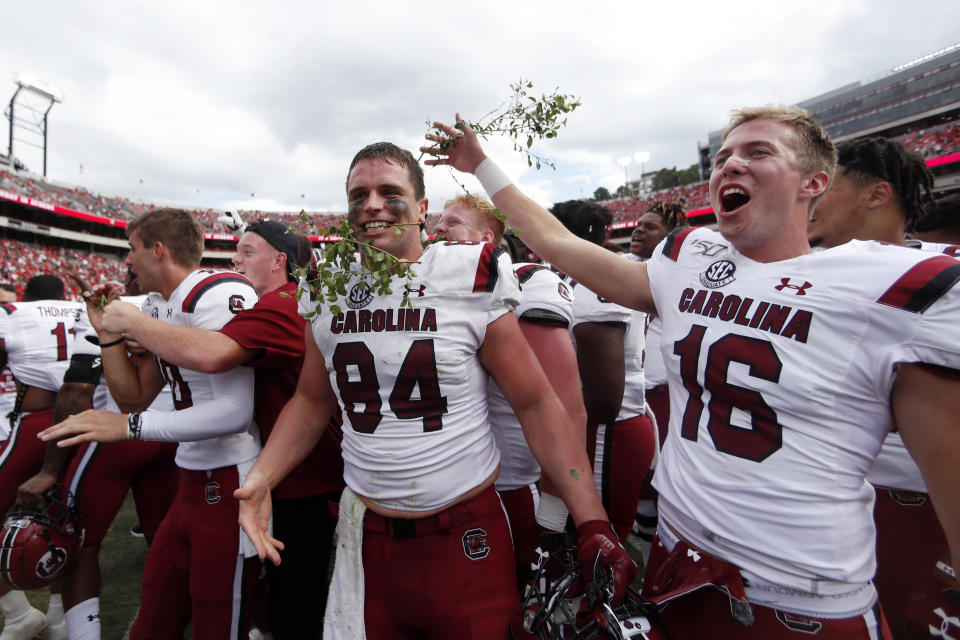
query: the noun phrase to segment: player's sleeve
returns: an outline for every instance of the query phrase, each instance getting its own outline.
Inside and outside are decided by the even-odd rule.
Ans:
[[[177,411],[146,411],[141,414],[141,440],[178,442],[195,441],[246,431],[250,425],[250,417],[253,411],[252,370],[239,368],[228,372],[209,376],[213,399]]]
[[[191,314],[192,327],[215,330],[220,329],[242,311],[253,308],[257,301],[257,294],[247,279],[241,275],[230,272],[225,272],[209,277],[199,285],[199,291],[192,292],[183,303],[183,311]]]
[[[284,297],[278,293],[274,292],[267,295],[253,308],[238,314],[219,331],[232,339],[245,349],[255,353],[254,358],[247,364],[258,367],[274,367],[292,365],[292,361],[303,359],[303,321],[297,313],[297,301],[292,295]]]
[[[937,256],[916,264],[881,296],[881,303],[899,308],[908,313],[906,319],[916,323],[913,338],[907,341],[899,341],[891,345],[895,352],[894,361],[901,363],[925,363],[960,371],[960,277],[960,262],[945,256]]]
[[[90,323],[86,313],[82,313],[75,326],[76,332],[73,341],[73,348],[69,367],[64,375],[63,383],[77,382],[98,385],[100,380],[102,372],[102,366],[100,354],[99,338]]]
[[[602,298],[579,283],[575,290],[576,296],[573,306],[574,326],[584,323],[617,323],[628,324],[632,316],[629,309]]]
[[[525,321],[550,326],[568,327],[573,322],[573,313],[574,297],[572,288],[567,285],[553,272],[543,265],[527,264],[514,268],[522,291],[522,300],[515,310],[516,316]]]
[[[472,283],[468,281],[464,284],[472,292],[467,298],[471,304],[486,310],[485,324],[488,325],[507,313],[516,309],[522,299],[520,287],[509,257],[505,251],[488,243],[482,243],[476,252],[455,252],[456,256],[464,255],[477,258],[467,260],[466,268],[472,266],[473,270],[466,269],[462,273],[468,276],[472,273]],[[450,264],[459,270],[459,261],[451,260]]]

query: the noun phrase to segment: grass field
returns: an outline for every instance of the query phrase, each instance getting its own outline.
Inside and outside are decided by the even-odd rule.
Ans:
[[[102,581],[100,607],[102,639],[124,639],[129,627],[135,617],[140,597],[140,577],[147,550],[145,540],[130,536],[129,529],[138,523],[132,499],[129,493],[103,544],[100,559]],[[48,590],[28,592],[28,597],[35,607],[45,612],[49,597]],[[0,625],[3,619],[0,614]]]

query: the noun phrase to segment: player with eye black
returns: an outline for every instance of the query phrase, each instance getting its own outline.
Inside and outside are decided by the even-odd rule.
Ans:
[[[548,212],[520,192],[487,156],[465,122],[458,129],[438,123],[450,145],[423,148],[438,162],[475,174],[510,224],[533,250],[602,296],[632,308],[657,313],[663,320],[662,350],[669,378],[672,421],[653,483],[659,494],[660,520],[641,594],[661,606],[661,618],[671,637],[794,638],[816,633],[821,638],[890,638],[872,580],[876,564],[872,511],[874,491],[865,479],[888,431],[896,427],[921,471],[949,543],[954,568],[960,555],[960,504],[955,490],[960,478],[960,425],[955,418],[960,407],[960,326],[956,321],[960,305],[960,265],[954,259],[899,247],[856,241],[814,254],[806,237],[809,214],[830,183],[836,164],[836,149],[823,130],[804,110],[790,107],[761,107],[735,111],[714,161],[709,190],[719,229],[688,228],[673,232],[644,264],[623,260],[571,235]]]
[[[506,638],[509,619],[519,608],[512,543],[503,507],[494,488],[500,458],[487,418],[486,378],[491,375],[508,398],[545,473],[551,477],[578,525],[579,551],[601,575],[610,570],[615,598],[621,600],[636,568],[612,533],[589,473],[589,463],[569,418],[510,313],[520,300],[517,282],[506,256],[490,243],[439,242],[423,250],[418,233],[427,208],[422,171],[411,154],[387,142],[362,148],[351,163],[346,184],[350,220],[362,241],[411,265],[411,278],[394,277],[388,293],[376,294],[360,272],[331,305],[323,296],[303,290],[300,310],[311,317],[305,334],[306,357],[296,393],[281,413],[271,437],[238,495],[245,500],[242,522],[263,555],[277,561],[282,547],[268,532],[269,490],[296,464],[319,435],[337,404],[343,409],[344,492],[340,502],[337,557],[325,621],[324,638],[390,638],[451,637]]]

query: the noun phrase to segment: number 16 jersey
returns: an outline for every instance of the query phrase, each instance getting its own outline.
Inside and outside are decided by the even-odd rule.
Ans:
[[[758,263],[737,252],[720,234],[706,229],[686,229],[669,235],[647,264],[656,307],[663,320],[662,352],[668,372],[671,400],[671,425],[654,483],[661,495],[661,515],[672,528],[703,550],[767,581],[815,594],[840,586],[827,583],[868,584],[875,571],[875,546],[872,507],[874,491],[864,479],[892,425],[890,395],[899,363],[921,362],[960,369],[960,291],[954,284],[960,276],[960,264],[951,258],[858,240],[829,250],[772,263]]]
[[[324,358],[332,386],[343,410],[343,438],[344,480],[351,489],[385,507],[410,511],[427,511],[443,507],[479,485],[494,472],[500,459],[487,416],[487,375],[477,356],[488,326],[520,303],[519,285],[506,255],[488,243],[447,242],[431,245],[413,267],[413,280],[393,278],[391,294],[378,295],[358,278],[347,286],[347,294],[338,298],[339,313],[333,314],[330,303],[311,301],[306,293],[300,298],[301,313],[311,318],[313,336]]]

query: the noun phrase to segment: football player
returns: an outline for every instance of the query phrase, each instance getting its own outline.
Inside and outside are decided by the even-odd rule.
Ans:
[[[887,432],[895,425],[921,470],[951,547],[954,567],[960,555],[960,506],[955,489],[960,479],[960,424],[954,419],[960,406],[960,328],[955,321],[960,303],[960,266],[952,259],[888,245],[853,242],[828,252],[812,253],[807,238],[807,218],[827,187],[836,164],[836,150],[822,128],[801,108],[766,107],[736,111],[714,160],[709,192],[720,232],[693,227],[671,233],[645,264],[622,260],[569,234],[551,215],[517,189],[485,154],[465,122],[458,129],[438,123],[451,143],[444,154],[430,146],[431,164],[445,163],[474,174],[531,248],[603,297],[662,316],[664,331],[662,345],[670,383],[671,425],[653,484],[659,492],[660,524],[645,577],[643,595],[658,603],[670,602],[660,611],[671,637],[779,638],[814,633],[826,638],[890,637],[871,580],[875,567],[875,537],[872,518],[873,489],[864,480]]]
[[[337,556],[325,620],[324,638],[381,638],[458,637],[505,638],[510,617],[519,608],[512,543],[503,508],[494,488],[499,456],[487,419],[486,376],[492,375],[519,416],[529,444],[574,515],[584,564],[611,569],[619,601],[636,568],[612,533],[593,484],[581,442],[510,312],[518,303],[518,284],[502,251],[487,243],[440,242],[423,251],[418,232],[427,208],[422,171],[411,154],[387,142],[364,147],[353,159],[347,177],[348,216],[363,242],[410,265],[411,278],[394,277],[389,292],[377,295],[362,276],[354,279],[332,308],[324,296],[303,294],[300,309],[312,317],[305,333],[306,356],[297,391],[284,409],[261,456],[238,495],[244,499],[242,522],[262,555],[278,562],[280,544],[268,534],[269,491],[302,457],[320,434],[335,403],[343,408],[343,451],[346,485],[339,508]]]
[[[51,275],[38,275],[28,281],[21,303],[4,305],[0,313],[0,365],[8,365],[18,385],[15,405],[10,415],[11,433],[0,453],[0,513],[6,513],[16,499],[17,487],[41,468],[44,457],[44,446],[36,437],[39,432],[52,424],[56,396],[70,361],[75,325],[83,312],[83,303],[62,300],[66,289],[61,279]],[[22,591],[12,591],[4,584],[0,584],[0,609],[6,618],[2,640],[30,639],[46,626],[48,637],[66,637],[62,599],[57,585],[46,616],[30,606]]]
[[[99,598],[101,579],[99,560],[100,547],[129,490],[133,492],[137,513],[146,539],[149,544],[176,494],[177,474],[175,462],[176,443],[127,441],[107,444],[92,442],[74,448],[61,448],[48,441],[43,466],[40,471],[18,488],[18,502],[27,505],[39,504],[47,490],[52,487],[65,467],[64,482],[72,494],[74,507],[82,514],[85,533],[75,561],[67,570],[63,578],[63,600],[67,630],[72,640],[100,640]],[[71,362],[57,395],[53,420],[55,424],[90,408],[119,411],[108,390],[102,372],[99,338],[85,313],[77,324]],[[147,296],[140,296],[132,276],[128,273],[125,301],[139,306]],[[150,410],[169,411],[174,407],[168,394],[159,394],[150,406]],[[88,283],[77,281],[83,291],[90,291]]]
[[[596,483],[601,492],[601,497],[618,537],[625,541],[634,522],[646,472],[650,467],[657,447],[653,424],[645,409],[643,360],[645,313],[628,309],[604,299],[580,284],[570,281],[576,295],[572,333],[576,344],[577,360],[587,414],[587,447]],[[550,210],[572,234],[602,246],[612,216],[607,209],[596,203],[575,200],[555,204]]]
[[[9,422],[3,418],[13,409],[16,396],[16,384],[9,368],[4,367],[0,373],[0,448],[10,432]],[[10,283],[0,283],[0,307],[9,303],[17,302],[17,295],[14,285]]]
[[[134,339],[162,360],[176,366],[207,373],[223,373],[243,364],[255,370],[255,417],[265,442],[281,409],[294,392],[303,361],[304,321],[297,312],[295,269],[310,262],[309,239],[288,231],[287,225],[269,219],[245,227],[232,260],[235,270],[249,279],[260,298],[254,307],[238,314],[219,330],[196,329],[183,326],[172,327],[128,305],[114,302],[106,307],[102,325],[108,330]],[[327,575],[335,522],[327,506],[328,500],[336,499],[344,487],[339,441],[339,425],[336,420],[309,456],[272,491],[274,510],[274,535],[285,542],[284,561],[280,566],[268,565],[270,630],[277,640],[302,636],[319,637],[322,632],[322,616],[327,590]]]
[[[948,616],[960,616],[960,603],[950,596],[949,589],[939,577],[946,565],[948,550],[947,542],[928,495],[921,472],[909,454],[899,433],[895,431],[887,435],[880,453],[868,476],[868,481],[876,487],[875,519],[877,528],[877,554],[878,568],[875,580],[881,603],[896,637],[927,637],[928,625],[939,627],[942,618],[933,612],[938,608]],[[904,239],[904,230],[917,224],[930,200],[933,180],[921,155],[909,151],[899,142],[880,137],[856,140],[839,146],[837,171],[832,184],[814,210],[808,226],[811,241],[827,249],[853,240],[874,240],[894,245],[911,246],[927,251],[956,255],[957,246]]]
[[[662,322],[658,316],[648,314],[645,332],[643,367],[645,391],[644,398],[650,415],[654,422],[658,438],[658,447],[662,447],[666,437],[669,423],[669,394],[663,357],[660,350]],[[646,261],[651,257],[655,248],[673,230],[686,224],[685,214],[681,202],[658,200],[651,203],[639,220],[631,238],[629,259],[638,262]],[[651,485],[653,473],[652,468],[645,479],[630,540],[633,545],[640,550],[645,562],[649,557],[650,546],[657,527],[658,515],[656,504],[656,494]]]
[[[919,220],[915,223],[911,232],[912,237],[921,241],[937,243],[945,243],[949,245],[960,245],[960,194],[954,193],[939,198],[934,202],[928,205]]]
[[[491,377],[488,381],[489,420],[500,454],[500,472],[494,484],[507,512],[516,556],[518,582],[522,588],[539,561],[540,534],[545,530],[563,531],[567,523],[567,509],[545,475],[541,482],[541,470],[524,437],[522,427],[501,389]],[[578,377],[576,356],[568,331],[573,315],[573,293],[548,266],[522,262],[512,264],[522,292],[522,301],[514,311],[521,331],[578,431],[578,438],[585,438],[586,415]],[[499,247],[503,239],[504,224],[487,200],[467,193],[445,203],[444,211],[436,227],[437,240],[455,240],[490,243]]]
[[[253,371],[242,367],[220,374],[205,374],[147,357],[136,368],[127,357],[122,334],[111,333],[100,326],[101,313],[94,294],[87,310],[98,331],[104,372],[111,393],[123,413],[92,410],[77,414],[41,433],[43,440],[61,439],[57,446],[70,446],[90,441],[144,440],[177,442],[178,492],[151,545],[142,576],[143,591],[139,611],[130,632],[130,638],[178,637],[190,623],[195,637],[235,637],[246,634],[257,570],[256,551],[237,525],[238,505],[232,495],[260,452],[259,435],[253,419]],[[236,273],[198,270],[203,248],[203,230],[187,211],[161,208],[141,215],[126,228],[131,249],[125,261],[143,292],[149,292],[143,312],[174,325],[216,329],[256,302],[256,293],[247,279]],[[174,403],[174,411],[143,411],[167,383]]]

